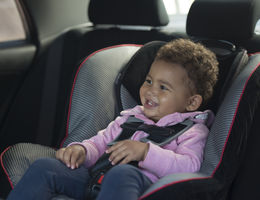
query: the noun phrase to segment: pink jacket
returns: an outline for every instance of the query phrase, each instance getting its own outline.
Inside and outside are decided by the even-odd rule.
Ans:
[[[151,124],[159,126],[169,126],[183,121],[188,118],[189,118],[195,122],[193,126],[180,136],[168,144],[162,147],[160,147],[152,143],[150,143],[149,149],[146,157],[144,161],[139,161],[138,165],[142,172],[154,182],[163,177],[170,174],[175,173],[195,172],[199,170],[203,157],[204,148],[209,131],[208,126],[210,126],[214,118],[214,114],[208,110],[204,112],[196,111],[198,112],[178,113],[173,113],[162,118],[156,123],[144,116],[142,106],[137,106],[131,109],[120,112],[122,116],[118,117],[112,122],[108,126],[106,129],[99,131],[97,135],[80,143],[75,142],[70,144],[80,144],[86,149],[87,155],[86,153],[85,167],[89,167],[93,165],[104,152],[107,148],[107,144],[116,138],[123,128],[119,126],[126,121],[131,114],[142,120],[147,124]],[[133,140],[137,140],[148,135],[142,131],[136,131],[131,139]],[[209,115],[206,120],[205,115]]]

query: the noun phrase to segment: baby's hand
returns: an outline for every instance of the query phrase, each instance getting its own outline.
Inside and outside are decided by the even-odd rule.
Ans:
[[[56,158],[60,160],[70,168],[73,169],[77,168],[85,161],[86,153],[85,149],[83,146],[79,145],[70,145],[72,146],[67,146],[69,147],[59,149],[56,153]]]
[[[109,160],[113,166],[114,165],[116,164],[120,161],[121,161],[120,164],[124,164],[128,163],[132,161],[139,161],[144,160],[147,154],[149,148],[149,144],[147,143],[143,143],[138,141],[130,140],[125,140],[118,142],[111,147],[107,150],[106,149],[106,153],[111,153],[110,157],[109,155]]]

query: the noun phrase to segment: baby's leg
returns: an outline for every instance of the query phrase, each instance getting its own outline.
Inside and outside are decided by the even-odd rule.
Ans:
[[[39,200],[43,199],[45,200],[50,199],[54,196],[58,194],[64,194],[71,197],[78,199],[84,199],[87,184],[89,177],[87,169],[83,167],[74,170],[70,169],[64,164],[58,160],[54,158],[44,158],[36,161],[31,165],[22,178],[8,196],[8,200],[12,200],[23,199],[30,200],[35,199]]]
[[[101,186],[101,190],[98,196],[97,200],[104,200],[102,199],[111,200],[131,200],[135,199],[137,200],[143,193],[152,183],[149,178],[144,175],[138,168],[128,164],[123,164],[125,165],[117,165],[108,171],[105,175]]]

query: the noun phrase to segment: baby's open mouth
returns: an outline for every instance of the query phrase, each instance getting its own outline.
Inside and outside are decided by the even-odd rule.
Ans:
[[[144,106],[146,108],[153,108],[159,105],[157,104],[159,103],[153,102],[155,101],[149,100],[147,99]]]

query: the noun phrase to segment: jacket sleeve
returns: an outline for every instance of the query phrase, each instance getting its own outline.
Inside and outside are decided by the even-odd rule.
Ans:
[[[149,149],[146,157],[144,161],[139,161],[139,167],[143,168],[149,171],[155,175],[159,178],[169,174],[176,173],[195,172],[199,170],[203,159],[203,154],[205,145],[209,130],[204,124],[196,124],[188,130],[182,135],[178,138],[169,144],[164,146],[165,147],[160,147],[154,144],[150,143]]]
[[[74,142],[68,145],[72,145],[76,144],[81,145],[85,148],[86,152],[86,157],[84,165],[88,168],[88,167],[92,166],[105,151],[107,148],[107,144],[116,138],[116,136],[120,133],[122,129],[120,125],[125,122],[127,118],[126,116],[121,116],[123,117],[117,117],[114,121],[109,124],[107,128],[100,131],[99,131],[97,135],[90,138],[81,142]]]

